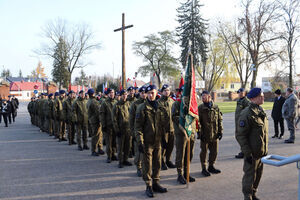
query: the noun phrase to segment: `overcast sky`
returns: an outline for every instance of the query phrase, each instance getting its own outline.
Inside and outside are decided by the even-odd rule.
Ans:
[[[25,76],[29,74],[37,66],[39,59],[43,64],[47,75],[51,77],[52,60],[44,57],[39,57],[33,53],[33,49],[38,49],[43,39],[41,36],[41,28],[50,20],[54,20],[58,18],[64,19],[71,23],[85,23],[89,24],[95,33],[95,40],[101,43],[102,48],[89,55],[86,60],[90,63],[84,70],[88,75],[100,75],[108,73],[116,77],[121,74],[121,32],[113,32],[113,30],[121,26],[121,18],[123,11],[125,14],[125,21],[126,25],[133,24],[133,28],[127,29],[125,34],[126,40],[126,57],[127,77],[132,78],[138,67],[142,63],[142,59],[133,54],[132,47],[133,41],[138,41],[142,40],[144,36],[166,30],[174,30],[177,25],[176,18],[176,9],[181,3],[187,0],[116,0],[109,1],[105,0],[0,0],[0,24],[1,28],[0,35],[0,69],[9,68],[14,76],[17,76],[20,68]],[[201,10],[204,18],[212,20],[216,18],[223,19],[229,21],[235,18],[240,11],[239,0],[203,0],[199,1],[204,5]],[[73,77],[79,74],[79,70],[75,70]]]

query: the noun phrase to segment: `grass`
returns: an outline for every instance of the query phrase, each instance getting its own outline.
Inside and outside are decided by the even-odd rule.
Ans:
[[[222,113],[225,114],[223,113],[228,113],[235,112],[236,106],[236,101],[231,101],[229,102],[216,102],[216,103],[219,107]],[[264,102],[265,103],[261,106],[265,109],[263,110],[271,110],[273,106],[273,102]]]

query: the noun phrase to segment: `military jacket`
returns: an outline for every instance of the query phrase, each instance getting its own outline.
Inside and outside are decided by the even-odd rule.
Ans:
[[[238,131],[236,137],[237,140],[241,147],[242,151],[246,157],[252,156],[257,159],[258,159],[268,154],[268,120],[266,114],[263,109],[263,108],[253,103],[249,103],[251,104],[241,112],[239,119]]]
[[[237,102],[235,113],[235,124],[236,130],[237,132],[237,128],[239,116],[242,110],[246,108],[248,105],[249,107],[250,101],[247,97],[245,97],[241,99],[241,97]]]
[[[92,124],[99,124],[100,122],[100,105],[99,101],[97,101],[95,97],[90,97],[87,103],[88,115],[89,123]]]
[[[65,100],[59,97],[57,97],[54,101],[54,116],[56,120],[65,121],[63,111],[63,101]]]
[[[144,103],[140,104],[137,108],[135,120],[136,139],[138,144],[144,144],[147,146],[153,146],[160,147],[162,138],[164,137],[165,132],[164,127],[162,123],[162,119],[164,118],[163,108],[158,105],[160,104],[157,105],[157,109],[153,108],[150,104],[148,100],[147,99]]]
[[[127,134],[130,130],[129,116],[129,112],[130,102],[127,101],[121,100],[113,106],[112,115],[114,131],[117,133],[120,132],[127,132]]]
[[[102,127],[103,128],[109,128],[113,129],[112,116],[112,110],[115,103],[116,105],[117,101],[115,99],[107,98],[102,103],[100,109],[100,119]]]
[[[33,114],[33,107],[34,101],[30,101],[28,104],[27,109],[30,114]]]
[[[42,105],[43,113],[46,118],[50,118],[50,113],[49,104],[49,100],[48,99],[44,99]]]
[[[200,135],[203,134],[204,142],[209,142],[217,139],[218,135],[223,133],[222,113],[220,111],[217,105],[216,104],[212,102],[212,104],[211,108],[210,108],[203,103],[199,105],[198,109],[199,121],[198,119],[199,125],[199,129]]]
[[[136,102],[136,97],[134,95],[133,97],[129,95],[128,94],[127,101],[131,102],[129,103],[132,104],[135,100]]]
[[[131,105],[129,111],[130,115],[129,119],[130,117],[130,128],[133,135],[134,136],[135,136],[134,131],[134,127],[136,112],[138,105],[139,105],[145,102],[145,99],[141,98],[137,99],[139,100],[134,101]]]
[[[73,98],[68,97],[63,103],[63,113],[65,121],[68,123],[72,121],[72,114],[73,116],[72,108],[73,104],[75,101],[75,99]]]
[[[87,102],[84,98],[78,97],[74,102],[72,106],[72,114],[73,112],[72,118],[72,122],[81,124],[88,125],[88,117]]]
[[[164,123],[166,132],[171,133],[169,132],[174,132],[174,129],[172,119],[171,113],[173,102],[174,104],[174,100],[169,97],[163,96],[162,97],[158,99],[158,104],[163,108],[164,114],[163,125]]]
[[[50,119],[54,119],[54,99],[48,99],[49,109],[49,117]]]

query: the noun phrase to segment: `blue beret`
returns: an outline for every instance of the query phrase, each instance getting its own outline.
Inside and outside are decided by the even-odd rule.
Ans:
[[[55,92],[55,95],[53,96],[59,96],[59,92]]]
[[[88,92],[86,93],[90,94],[94,94],[95,92],[93,88],[88,89]]]
[[[65,90],[61,90],[60,89],[59,94],[65,94]]]
[[[201,95],[208,94],[210,93],[206,90],[204,90]]]
[[[146,91],[146,87],[144,86],[142,86],[139,90],[139,92],[145,92]]]
[[[53,93],[50,93],[48,96],[48,98],[52,97],[53,95]]]
[[[83,90],[80,90],[79,93],[80,94],[84,92]]]
[[[140,89],[138,87],[134,87],[135,90]]]
[[[146,93],[155,89],[157,90],[157,89],[156,85],[149,85],[146,89],[145,93],[146,91]]]
[[[121,92],[117,91],[116,90],[115,95],[119,96],[121,94],[119,93]]]
[[[127,91],[123,89],[120,91],[120,95],[122,95]]]
[[[134,89],[131,85],[127,90],[128,91],[130,91]]]
[[[70,90],[69,94],[76,93],[72,90]]]
[[[105,93],[103,94],[108,95],[108,92],[106,91],[103,92]]]
[[[112,91],[114,90],[110,88],[108,88],[106,92],[107,92],[107,94],[111,92]]]
[[[164,90],[170,87],[168,86],[170,85],[164,84],[161,89],[162,92]]]
[[[248,94],[247,95],[248,98],[251,99],[249,98],[254,98],[261,94],[262,91],[261,88],[252,88]]]
[[[238,93],[244,92],[246,90],[244,88],[240,88],[237,92]]]

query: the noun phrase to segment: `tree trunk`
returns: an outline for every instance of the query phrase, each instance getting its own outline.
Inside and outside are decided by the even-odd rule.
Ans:
[[[289,59],[289,69],[290,67],[289,72],[289,87],[292,88],[293,86],[293,73],[292,75],[293,69],[293,62],[292,57],[292,53],[290,50]]]
[[[255,62],[252,73],[253,77],[252,75],[251,88],[251,89],[255,87],[256,87],[256,82],[258,70],[257,62]]]

